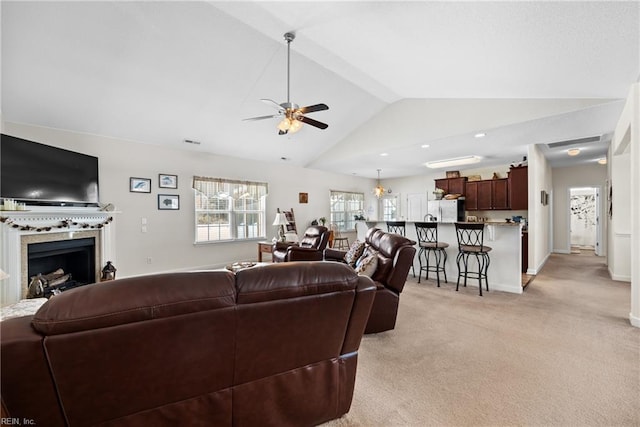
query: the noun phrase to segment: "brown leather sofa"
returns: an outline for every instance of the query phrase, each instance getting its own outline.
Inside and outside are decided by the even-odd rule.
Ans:
[[[399,305],[399,296],[403,289],[410,269],[412,265],[416,250],[414,246],[416,242],[399,235],[385,232],[377,228],[370,228],[365,237],[365,244],[378,252],[378,265],[372,277],[377,287],[375,299],[365,330],[365,334],[381,332],[394,329]],[[345,251],[328,248],[325,252],[325,261],[344,261]]]
[[[303,262],[259,266],[234,273],[223,271],[187,272],[126,278],[74,289],[52,297],[34,315],[0,321],[3,414],[41,426],[309,426],[342,416],[349,411],[353,394],[359,345],[374,297],[375,286],[369,278],[359,277],[348,267],[335,263]]]
[[[323,261],[323,253],[327,245],[329,238],[329,231],[327,227],[321,226],[311,226],[305,231],[304,235],[297,244],[293,244],[285,242],[277,242],[272,251],[272,258],[273,262],[308,261]]]

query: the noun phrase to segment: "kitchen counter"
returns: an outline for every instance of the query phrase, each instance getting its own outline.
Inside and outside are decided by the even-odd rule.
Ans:
[[[486,227],[484,235],[484,244],[493,248],[489,254],[490,262],[488,273],[489,291],[495,290],[521,294],[523,290],[521,281],[522,259],[522,245],[521,238],[523,223],[491,222],[486,222]],[[438,240],[450,244],[446,250],[447,254],[446,271],[448,283],[440,286],[455,286],[458,274],[456,263],[456,257],[458,253],[456,232],[454,223],[438,223]],[[363,241],[367,231],[372,222],[358,221],[356,229],[359,240]],[[407,225],[406,229],[408,238],[417,242],[417,237],[414,223],[419,221],[406,221]],[[413,262],[416,273],[419,271],[418,248],[416,243],[417,252]],[[385,231],[387,230],[386,223],[380,220],[375,226]],[[467,286],[478,286],[478,281],[473,279],[467,279]],[[435,278],[435,273],[430,273],[430,279]]]

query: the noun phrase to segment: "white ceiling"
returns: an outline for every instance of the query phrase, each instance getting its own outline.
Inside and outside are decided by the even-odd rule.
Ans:
[[[554,166],[591,161],[604,155],[631,84],[640,77],[640,2],[534,2],[428,2],[424,1],[328,2],[13,2],[2,0],[2,116],[6,120],[238,157],[295,164],[334,172],[372,177],[380,167],[384,178],[426,174],[425,161],[475,154],[484,157],[478,167],[505,164],[520,160],[529,146],[600,135],[603,141],[582,146],[582,154],[569,160],[565,149],[543,150]],[[303,106],[324,102],[331,108],[308,116],[329,124],[326,131],[307,126],[294,135],[277,136],[276,119],[248,123],[241,119],[275,112],[259,98],[286,102],[286,45],[282,34],[293,30],[297,36],[291,47],[291,101]],[[197,146],[183,143],[186,138],[202,142]],[[472,138],[479,131],[487,132],[485,139]]]

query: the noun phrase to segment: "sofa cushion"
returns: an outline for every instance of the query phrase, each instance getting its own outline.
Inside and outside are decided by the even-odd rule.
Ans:
[[[356,263],[363,253],[365,249],[365,243],[357,240],[352,243],[352,244],[347,252],[344,256],[345,262],[350,266],[355,268]]]
[[[368,277],[372,277],[377,268],[378,264],[378,259],[377,252],[370,251],[367,255],[363,255],[356,263],[355,269],[356,273],[367,276]]]
[[[37,311],[32,321],[33,328],[46,335],[54,335],[94,329],[202,311],[235,306],[234,274],[226,271],[204,271],[197,272],[171,273],[121,279],[91,285],[69,290],[51,298]]]

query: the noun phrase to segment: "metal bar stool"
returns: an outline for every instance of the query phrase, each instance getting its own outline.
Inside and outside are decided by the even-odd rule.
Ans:
[[[391,233],[398,234],[404,237],[406,237],[406,221],[387,221],[386,223],[388,232]],[[414,279],[415,277],[415,270],[413,265],[413,263],[411,267],[412,269]]]
[[[456,291],[458,291],[461,277],[464,277],[464,286],[467,287],[467,278],[477,278],[479,282],[479,295],[482,296],[482,280],[484,279],[487,292],[489,291],[488,284],[487,273],[490,262],[489,254],[492,248],[483,244],[485,223],[455,223],[459,252],[456,259],[458,270],[458,278],[456,287]],[[478,267],[477,271],[469,271],[469,256],[474,256]]]
[[[418,257],[420,265],[420,271],[418,277],[418,283],[420,283],[421,275],[422,271],[425,271],[425,279],[428,280],[428,275],[429,271],[436,272],[437,286],[440,287],[440,272],[443,272],[445,283],[448,283],[445,268],[447,257],[446,248],[450,246],[447,242],[438,242],[438,222],[416,222],[415,225],[419,248]],[[430,258],[432,254],[436,265],[430,265]],[[423,254],[426,265],[423,266]]]

